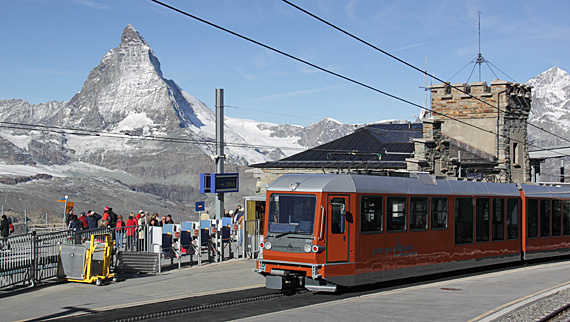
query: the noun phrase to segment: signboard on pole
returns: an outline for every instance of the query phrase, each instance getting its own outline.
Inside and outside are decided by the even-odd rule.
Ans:
[[[74,202],[72,202],[68,201],[66,204],[66,213],[70,213],[68,212],[74,208]]]
[[[204,211],[205,209],[205,202],[203,201],[199,201],[201,202],[196,202],[195,207],[195,211],[200,212],[200,211]]]
[[[239,192],[239,173],[201,173],[200,192],[203,193],[216,193]]]

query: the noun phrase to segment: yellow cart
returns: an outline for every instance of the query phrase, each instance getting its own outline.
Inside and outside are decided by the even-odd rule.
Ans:
[[[90,240],[82,244],[70,245],[60,245],[60,252],[58,270],[58,277],[60,281],[69,281],[87,283],[94,283],[99,286],[107,280],[117,281],[116,273],[110,273],[111,258],[114,242],[110,234],[95,234],[91,236]]]

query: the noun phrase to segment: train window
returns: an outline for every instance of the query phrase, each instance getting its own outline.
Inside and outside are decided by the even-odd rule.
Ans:
[[[410,197],[410,230],[427,230],[428,226],[428,197]]]
[[[456,198],[455,201],[455,244],[465,244],[473,242],[473,198]]]
[[[448,202],[448,197],[431,197],[431,229],[442,229],[447,228]]]
[[[562,232],[561,233],[562,217],[562,201],[560,200],[553,200],[552,203],[553,212],[552,213],[552,236],[560,236]]]
[[[563,233],[566,237],[566,235],[570,235],[570,200],[564,200],[563,203]]]
[[[508,198],[507,201],[507,239],[511,240],[518,239],[519,225],[518,227],[519,213],[519,199]]]
[[[387,197],[387,231],[406,231],[406,197]]]
[[[504,240],[505,220],[505,199],[501,198],[493,198],[493,205],[492,209],[493,213],[492,220],[492,240],[495,241]]]
[[[345,214],[343,213],[343,209],[346,209],[345,200],[344,198],[332,198],[330,201],[332,207],[331,218],[331,234],[344,234],[344,230]]]
[[[286,194],[272,194],[270,197],[268,221],[269,232],[276,233],[288,233],[305,234],[312,235],[316,209],[316,195]]]
[[[490,218],[490,202],[489,198],[476,198],[476,242],[484,242],[489,241]]]
[[[550,235],[550,229],[551,213],[550,200],[548,199],[541,199],[540,202],[540,236],[543,237],[549,237]]]
[[[383,228],[383,197],[379,196],[363,196],[361,200],[361,232],[366,233],[381,232]]]
[[[538,212],[539,214],[538,200],[536,199],[528,199],[527,202],[527,234],[529,238],[533,238],[538,237],[538,218],[539,220]]]

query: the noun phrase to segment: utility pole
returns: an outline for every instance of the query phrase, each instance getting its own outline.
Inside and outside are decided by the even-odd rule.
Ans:
[[[216,155],[215,159],[216,165],[216,173],[224,173],[224,161],[225,157],[223,149],[224,141],[224,134],[223,130],[224,124],[224,118],[223,109],[224,105],[223,98],[223,89],[216,89]],[[216,193],[216,209],[215,220],[221,220],[223,216],[224,210],[224,193]]]

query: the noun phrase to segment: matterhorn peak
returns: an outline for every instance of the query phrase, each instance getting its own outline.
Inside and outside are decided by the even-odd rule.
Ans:
[[[128,24],[126,28],[123,31],[121,38],[121,43],[124,44],[141,44],[148,45],[148,44],[145,40],[140,34],[132,25]]]

